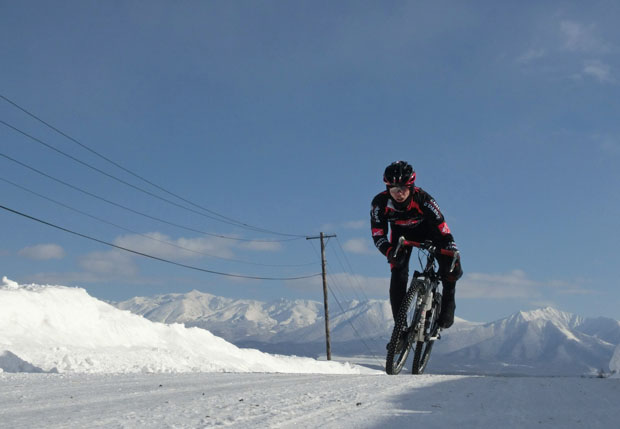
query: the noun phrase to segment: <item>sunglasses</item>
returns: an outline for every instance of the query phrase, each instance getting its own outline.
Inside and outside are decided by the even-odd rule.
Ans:
[[[392,190],[396,191],[403,192],[407,191],[409,188],[408,186],[404,186],[397,185],[393,186],[389,186],[389,189]]]

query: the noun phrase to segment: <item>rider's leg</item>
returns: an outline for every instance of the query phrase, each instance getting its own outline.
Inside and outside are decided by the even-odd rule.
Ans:
[[[406,295],[409,269],[409,261],[411,253],[409,249],[402,249],[401,252],[405,252],[404,255],[399,264],[391,264],[390,296],[390,300],[393,318],[395,322],[401,305]]]
[[[439,326],[445,329],[451,327],[454,321],[454,314],[456,306],[455,303],[455,290],[456,282],[452,282],[442,281],[443,287],[442,294],[442,298],[441,311],[439,316],[438,321]]]
[[[443,288],[442,293],[442,302],[441,311],[438,320],[438,325],[445,329],[451,327],[454,321],[455,303],[455,290],[456,282],[463,274],[459,259],[455,265],[454,268],[451,272],[452,258],[446,257],[439,257],[439,270],[442,280],[442,284]]]
[[[396,325],[399,310],[406,295],[408,278],[408,272],[409,260],[411,252],[408,252],[405,256],[404,260],[398,265],[391,264],[390,297],[390,302],[392,311],[393,319]],[[405,331],[403,331],[396,346],[397,351],[401,349]],[[390,343],[385,346],[389,349]]]
[[[393,267],[391,273],[390,288],[389,292],[390,296],[390,301],[393,318],[395,322],[402,302],[405,298],[408,278],[408,266]]]

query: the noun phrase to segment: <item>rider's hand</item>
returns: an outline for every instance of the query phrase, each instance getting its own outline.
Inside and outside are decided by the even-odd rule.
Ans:
[[[448,242],[443,248],[443,249],[455,252],[454,258],[448,264],[447,259],[444,264],[445,268],[440,266],[441,271],[442,269],[442,278],[448,281],[456,281],[463,275],[463,271],[461,265],[460,258],[460,254],[457,245],[453,242]]]
[[[458,247],[457,247],[456,243],[453,242],[449,242],[448,244],[443,247],[446,250],[452,251],[454,252],[458,251]]]
[[[396,248],[392,247],[390,248],[389,248],[386,255],[389,263],[394,266],[399,266],[403,264],[405,260],[406,256],[406,252],[405,249],[400,249],[398,253],[395,252]]]

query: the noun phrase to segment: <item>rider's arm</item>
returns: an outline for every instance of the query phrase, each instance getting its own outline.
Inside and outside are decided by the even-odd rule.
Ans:
[[[431,224],[431,228],[434,237],[433,242],[442,247],[453,241],[454,243],[454,239],[442,213],[437,203],[432,196],[423,191],[425,195],[423,200],[422,209],[424,214],[425,220]]]
[[[371,232],[374,243],[377,248],[382,254],[386,255],[391,246],[391,244],[388,238],[388,222],[385,216],[385,205],[386,197],[379,193],[372,201],[370,214]]]

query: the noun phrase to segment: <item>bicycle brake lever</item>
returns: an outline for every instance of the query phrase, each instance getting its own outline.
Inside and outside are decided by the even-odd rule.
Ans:
[[[449,272],[453,272],[454,269],[457,261],[459,257],[459,252],[457,249],[455,252],[454,250],[454,254],[453,258]]]
[[[394,252],[395,257],[397,254],[398,256],[398,253],[403,244],[405,240],[405,237],[403,236],[401,236],[398,241],[398,243]]]

